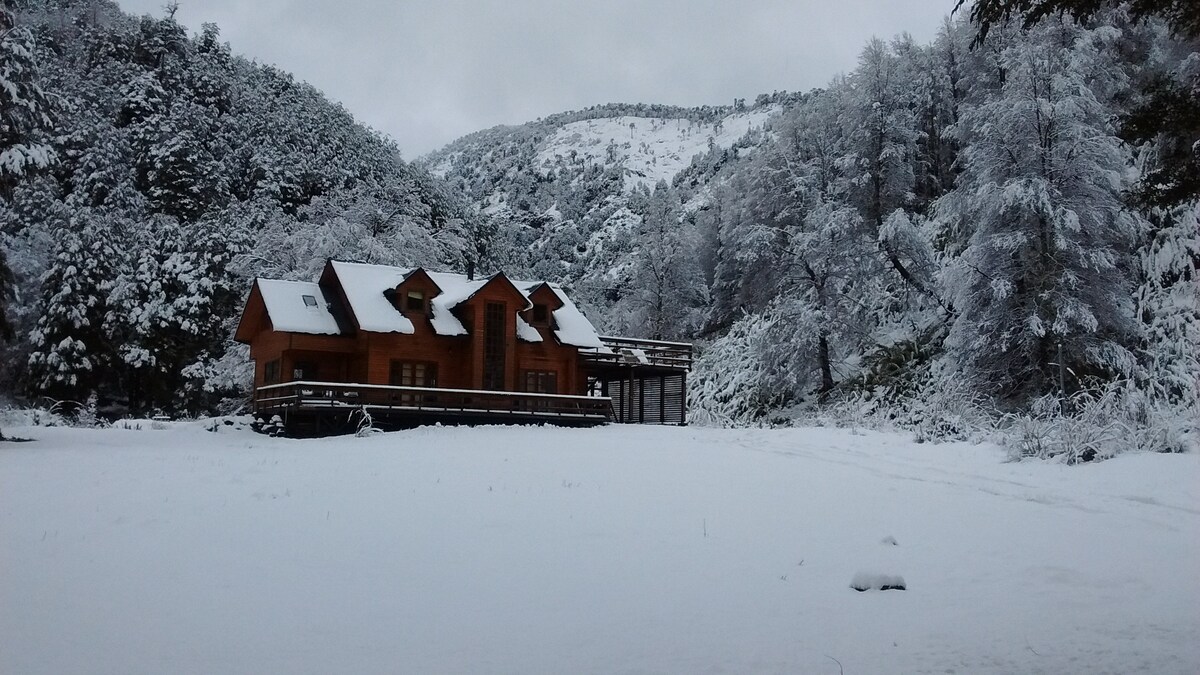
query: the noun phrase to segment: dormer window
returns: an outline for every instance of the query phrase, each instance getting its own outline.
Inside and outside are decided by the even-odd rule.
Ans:
[[[547,322],[549,314],[548,306],[544,304],[534,304],[532,314],[532,320],[537,323],[543,323]]]
[[[425,312],[425,294],[420,291],[408,291],[406,295],[405,306],[406,310],[408,311]]]
[[[317,307],[318,305],[317,299],[312,295],[303,295],[302,298],[304,303],[306,307]]]

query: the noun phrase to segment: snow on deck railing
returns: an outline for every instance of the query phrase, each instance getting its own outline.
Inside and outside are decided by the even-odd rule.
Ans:
[[[309,381],[305,380],[286,382],[258,387],[256,391],[260,392],[290,387],[310,387],[320,389],[359,389],[383,391],[395,391],[407,393],[426,394],[448,393],[478,395],[491,395],[524,398],[544,398],[586,401],[611,401],[611,397],[597,396],[569,395],[529,392],[516,392],[476,389],[463,389],[385,385],[375,385],[352,383]]]
[[[690,370],[693,361],[692,345],[688,343],[608,336],[601,336],[603,348],[579,351],[585,360],[594,364],[633,366],[641,365],[663,367],[678,370]]]
[[[694,345],[690,343],[676,342],[646,339],[611,336],[600,336],[601,340],[606,342],[623,343],[634,345],[639,344],[662,345],[672,347],[684,348],[690,351]]]

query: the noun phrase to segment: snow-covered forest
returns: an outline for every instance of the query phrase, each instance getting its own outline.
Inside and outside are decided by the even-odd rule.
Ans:
[[[32,398],[81,401],[96,393],[100,406],[131,411],[198,412],[239,405],[249,386],[248,354],[231,343],[234,324],[254,275],[310,279],[328,257],[460,267],[464,222],[453,199],[438,182],[401,160],[398,149],[311,87],[274,68],[233,55],[212,24],[192,35],[171,16],[133,18],[106,0],[5,1],[6,26],[0,51],[0,89],[5,111],[0,168],[0,247],[11,271],[6,314],[13,338],[0,352],[0,387]]]
[[[1074,437],[1105,419],[1122,419],[1119,432],[1107,427],[1079,446],[1024,448],[1032,453],[1104,453],[1121,444],[1177,450],[1196,423],[1200,374],[1200,190],[1196,189],[1200,72],[1197,33],[1169,12],[1162,17],[1136,6],[1105,6],[1075,21],[1069,13],[1029,22],[993,22],[985,37],[965,14],[946,21],[931,45],[903,36],[867,43],[855,70],[803,95],[774,94],[724,109],[641,111],[610,105],[611,127],[598,132],[569,117],[480,132],[426,159],[428,166],[469,197],[503,237],[501,261],[564,276],[605,329],[656,338],[699,339],[705,349],[690,391],[696,419],[728,425],[849,417],[911,427],[926,437],[959,437],[1020,412],[1026,437]],[[679,170],[654,150],[682,144],[699,132],[705,152]]]
[[[390,142],[290,75],[234,55],[213,24],[191,33],[171,16],[129,18],[108,0],[4,0],[0,69],[0,256],[0,288],[8,342],[0,346],[0,387],[34,403],[95,396],[100,407],[137,413],[235,411],[249,387],[247,355],[230,342],[243,295],[256,274],[310,280],[327,257],[546,278],[562,282],[601,329],[639,337],[696,340],[701,354],[690,392],[695,421],[724,426],[851,418],[916,429],[921,437],[962,437],[1006,419],[1018,426],[1021,452],[1085,458],[1124,445],[1179,451],[1195,428],[1200,384],[1200,31],[1190,9],[1170,3],[1040,2],[1067,10],[1006,18],[990,0],[961,8],[928,45],[903,35],[864,44],[857,68],[812,92],[771,94],[706,108],[611,104],[472,134],[410,165]]]

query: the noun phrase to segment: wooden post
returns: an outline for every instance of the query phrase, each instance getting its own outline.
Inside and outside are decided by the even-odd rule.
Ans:
[[[632,364],[629,369],[629,378],[628,383],[629,387],[628,406],[628,414],[627,421],[632,423],[633,417],[633,398],[634,376],[633,374],[634,370]]]
[[[645,424],[645,377],[639,379],[639,424]]]
[[[687,373],[685,370],[681,375],[681,389],[680,426],[687,426],[687,421],[686,417],[687,413],[687,386],[686,382],[687,378]]]
[[[659,375],[659,424],[667,424],[667,375]]]

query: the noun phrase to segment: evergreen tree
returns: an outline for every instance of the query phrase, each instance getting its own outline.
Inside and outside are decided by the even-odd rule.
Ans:
[[[951,360],[975,377],[975,384],[1007,399],[1020,401],[1061,388],[1069,377],[1074,388],[1081,378],[1133,372],[1132,346],[1138,330],[1133,319],[1129,254],[1139,224],[1121,204],[1122,177],[1131,159],[1108,127],[1112,114],[1092,89],[1119,75],[1113,71],[1105,31],[1088,31],[1072,23],[1041,27],[1003,52],[1002,61],[1007,74],[999,96],[964,110],[962,125],[970,133],[959,189],[966,198],[947,200],[948,216],[966,218],[975,224],[966,248],[947,273],[948,286],[959,312],[948,338]]]
[[[112,276],[111,263],[118,257],[112,242],[115,227],[111,217],[85,210],[77,213],[72,219],[69,228],[59,229],[54,236],[58,243],[52,263],[42,282],[42,295],[37,323],[30,336],[32,351],[29,358],[29,382],[33,392],[53,398],[80,401],[85,393],[95,392],[107,383],[108,368],[112,365],[112,346],[103,327]]]
[[[132,226],[127,241],[138,243],[124,256],[111,287],[104,324],[106,333],[115,338],[122,390],[132,411],[141,413],[157,409],[199,411],[207,406],[201,387],[189,387],[184,370],[227,348],[229,326],[227,318],[235,314],[243,293],[243,280],[232,272],[232,260],[246,249],[246,242],[225,234],[217,234],[210,222],[184,226],[161,216],[145,227]]]
[[[15,0],[0,0],[0,198],[11,199],[13,186],[31,172],[49,167],[55,154],[44,134],[51,126],[49,101],[39,82],[35,40],[28,28],[15,24]]]
[[[1167,208],[1191,202],[1200,197],[1200,42],[1200,4],[1192,0],[1130,0],[1120,6],[1136,20],[1155,18],[1165,20],[1175,34],[1187,44],[1184,58],[1168,71],[1150,79],[1139,94],[1142,100],[1124,114],[1121,135],[1127,141],[1138,144],[1157,144],[1161,160],[1150,167],[1137,187],[1136,195],[1141,204]],[[972,46],[982,45],[993,28],[1017,19],[1028,29],[1051,16],[1069,16],[1081,21],[1094,20],[1110,10],[1114,3],[1109,0],[972,0],[970,18],[979,29]],[[958,0],[955,9],[960,9],[969,0]]]
[[[15,24],[15,0],[0,0],[0,201],[11,202],[15,185],[33,171],[48,167],[54,158],[54,152],[45,139],[45,131],[50,128],[49,102],[39,83],[33,38],[27,28]],[[13,338],[13,330],[8,317],[8,304],[13,299],[15,282],[3,244],[0,240],[0,342]]]
[[[9,266],[4,248],[0,247],[0,341],[6,341],[13,338],[13,330],[7,318],[7,306],[14,296],[13,288],[14,278]]]

